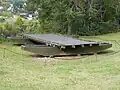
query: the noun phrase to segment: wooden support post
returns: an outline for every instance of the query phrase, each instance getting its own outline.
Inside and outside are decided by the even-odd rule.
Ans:
[[[55,56],[51,55],[48,57],[52,58]]]
[[[82,54],[78,54],[76,55],[80,57],[81,55]]]
[[[53,45],[53,47],[56,47],[56,45]]]
[[[65,49],[66,47],[65,46],[61,46],[61,49]]]
[[[72,45],[72,48],[75,48],[75,45]]]
[[[49,46],[52,46],[52,44],[49,44]]]
[[[47,57],[43,58],[45,59],[44,62],[44,67],[46,67],[47,63]]]
[[[4,47],[3,50],[3,58],[5,58],[5,52],[6,52]]]
[[[46,45],[49,46],[51,44],[47,43]]]
[[[90,48],[92,45],[93,44],[90,44]]]
[[[94,54],[96,58],[96,62],[97,60],[97,52]]]
[[[80,46],[84,47],[84,43],[83,45]]]

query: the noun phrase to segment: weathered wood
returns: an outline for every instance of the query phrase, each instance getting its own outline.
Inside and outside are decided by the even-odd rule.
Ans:
[[[92,45],[93,44],[90,44],[90,48]]]
[[[77,39],[74,39],[70,37],[61,36],[52,34],[41,34],[43,35],[38,34],[32,35],[34,34],[25,34],[24,37],[25,37],[32,40],[39,42],[50,43],[53,45],[62,46],[70,46],[75,45],[73,46],[80,45],[85,44],[83,45],[90,44],[99,44],[95,42],[82,41]]]
[[[29,44],[33,44],[31,41],[26,38],[18,37],[10,37],[8,38],[12,43],[18,45],[16,44],[20,45]]]
[[[72,48],[75,48],[75,45],[72,45]]]
[[[83,47],[84,47],[84,45],[80,45]]]
[[[22,35],[24,36],[20,38],[21,37],[15,38],[11,38],[15,43],[20,44],[25,46],[21,46],[22,48],[23,49],[30,52],[45,56],[49,56],[62,55],[74,55],[94,53],[100,52],[113,46],[111,45],[113,44],[108,43],[94,42],[87,41],[83,41],[71,38],[71,37],[58,36],[53,34],[44,34],[40,35],[36,34],[38,35],[30,34],[24,34],[26,35]]]
[[[61,49],[57,47],[46,46],[42,45],[44,46],[38,45],[33,45],[29,46],[31,45],[22,46],[22,50],[23,49],[30,52],[45,56],[49,56],[62,55],[76,55],[83,54],[96,53],[109,48],[111,47],[111,44],[103,44],[105,45],[97,46],[91,46],[93,47],[86,46],[83,48],[84,47],[71,48],[73,47],[69,48],[71,47],[67,48],[67,46],[65,49]]]

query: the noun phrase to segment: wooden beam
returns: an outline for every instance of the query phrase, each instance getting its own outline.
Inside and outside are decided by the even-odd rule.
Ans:
[[[83,47],[84,47],[84,44],[80,45]]]
[[[89,45],[92,46],[92,44]]]
[[[72,45],[72,48],[75,48],[75,45]]]
[[[56,45],[53,45],[53,47],[56,47]]]
[[[61,49],[65,49],[66,47],[65,46],[61,46]]]
[[[50,46],[48,45],[50,44],[46,43],[47,46]]]

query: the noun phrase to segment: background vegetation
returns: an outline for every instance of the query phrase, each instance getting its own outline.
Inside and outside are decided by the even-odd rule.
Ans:
[[[3,20],[0,24],[0,29],[1,35],[4,34],[4,36],[9,36],[24,33],[57,33],[73,35],[98,35],[108,33],[116,32],[120,31],[120,0],[43,0],[14,0],[4,0],[6,1],[1,0],[0,3],[1,6],[5,6],[3,7],[7,10],[8,7],[12,6],[12,11],[10,12],[6,11],[0,15],[1,16],[4,18],[10,18],[6,20],[8,21],[3,22]],[[15,18],[14,16],[20,14],[21,12],[25,12],[33,14],[36,12],[38,13],[38,18],[36,19],[30,20],[24,19],[20,17]],[[10,20],[11,16],[13,18]]]
[[[31,58],[31,53],[26,52],[21,49],[8,43],[9,42],[0,45],[0,90],[58,90],[120,90],[120,44],[119,40],[120,36],[120,33],[113,33],[111,34],[107,34],[99,36],[81,36],[81,39],[100,41],[102,40],[112,40],[113,47],[107,51],[108,53],[101,54],[97,55],[85,56],[80,57],[80,59],[76,59],[74,58],[70,60],[54,59],[49,59],[35,58]],[[118,32],[120,23],[120,4],[119,0],[27,0],[27,7],[23,9],[23,4],[19,5],[18,0],[14,0],[14,7],[12,11],[7,11],[7,9],[11,4],[10,0],[0,0],[0,5],[4,5],[5,9],[4,13],[0,13],[0,43],[3,43],[3,39],[1,37],[13,36],[24,33],[50,33],[48,32],[57,33],[67,34],[82,35],[95,35],[113,32]],[[17,15],[22,11],[25,11],[33,13],[37,11],[39,15],[38,19],[29,20],[21,18]],[[18,6],[20,8],[15,8]]]
[[[56,32],[65,34],[90,35],[104,34],[105,33],[115,32],[119,31],[120,17],[120,1],[118,0],[43,0],[28,0],[28,10],[32,11],[37,10],[39,13],[39,21],[41,25],[41,29],[46,30],[48,31],[46,32]]]

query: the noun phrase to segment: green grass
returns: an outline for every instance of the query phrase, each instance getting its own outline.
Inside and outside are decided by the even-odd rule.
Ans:
[[[47,59],[46,65],[44,59],[32,58],[29,55],[31,54],[21,50],[20,47],[12,46],[8,44],[6,44],[7,49],[9,50],[11,51],[8,51],[6,49],[5,51],[5,56],[4,54],[4,49],[0,49],[0,90],[120,90],[120,53],[113,54],[113,55],[109,53],[98,55],[97,54],[97,59],[95,55],[88,56],[84,56],[79,59],[69,60],[51,59]],[[119,40],[120,36],[120,33],[110,34],[106,35],[96,36],[95,40],[98,40],[97,36],[98,37],[102,38],[107,40],[107,39],[111,40],[111,39],[115,40]],[[114,42],[113,43],[113,47],[109,50],[118,51],[120,46]],[[11,52],[9,52],[12,51],[17,52],[15,53],[19,53],[22,55],[15,54]],[[89,38],[87,37],[83,37],[87,39]]]

